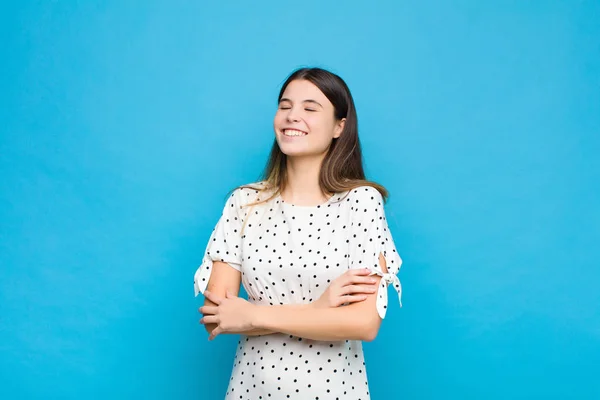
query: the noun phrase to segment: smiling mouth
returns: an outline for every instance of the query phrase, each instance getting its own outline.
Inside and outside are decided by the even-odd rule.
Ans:
[[[292,129],[285,129],[281,131],[283,135],[289,137],[297,137],[306,136],[307,134],[308,133],[303,131]]]

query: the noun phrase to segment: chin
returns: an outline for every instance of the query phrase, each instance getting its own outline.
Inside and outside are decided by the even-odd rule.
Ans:
[[[320,154],[324,151],[327,151],[327,149],[314,148],[314,146],[307,146],[307,143],[300,144],[298,143],[288,143],[277,140],[278,145],[281,152],[287,156],[293,157],[306,156],[312,156]]]
[[[304,156],[309,154],[308,152],[297,149],[286,148],[286,146],[280,146],[280,148],[281,152],[287,156],[294,157],[300,156]]]

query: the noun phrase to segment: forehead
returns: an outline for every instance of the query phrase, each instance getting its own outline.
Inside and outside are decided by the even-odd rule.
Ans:
[[[329,100],[327,98],[316,85],[306,80],[294,80],[288,84],[283,94],[282,98],[286,98],[291,100],[295,102],[301,102],[308,99],[316,100],[323,105],[330,104]]]

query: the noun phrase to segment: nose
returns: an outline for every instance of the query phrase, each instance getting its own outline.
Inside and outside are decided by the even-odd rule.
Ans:
[[[296,115],[295,108],[293,107],[291,108],[290,108],[288,113],[287,114],[287,120],[290,122],[299,122],[300,120],[300,118]]]

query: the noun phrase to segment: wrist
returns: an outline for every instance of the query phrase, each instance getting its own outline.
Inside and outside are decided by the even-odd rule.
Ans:
[[[252,329],[264,329],[263,314],[264,310],[265,312],[265,307],[263,307],[259,305],[253,305],[253,310],[251,318],[251,323]]]

